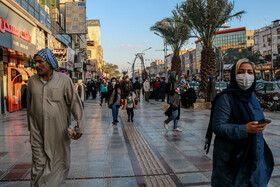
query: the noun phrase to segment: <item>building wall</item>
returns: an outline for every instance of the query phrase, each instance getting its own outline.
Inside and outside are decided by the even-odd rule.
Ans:
[[[100,21],[98,20],[87,20],[87,27],[88,31],[87,38],[88,43],[87,48],[90,52],[89,59],[96,60],[96,72],[99,72],[99,77],[102,73],[102,66],[104,65],[103,56],[103,48],[101,44],[101,36],[100,25]]]

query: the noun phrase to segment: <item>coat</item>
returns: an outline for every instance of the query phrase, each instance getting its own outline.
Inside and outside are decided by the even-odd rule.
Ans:
[[[70,139],[66,132],[71,123],[71,112],[77,122],[77,125],[75,131],[79,133],[83,133],[84,125],[84,114],[82,104],[71,80],[67,75],[54,71],[49,80],[44,84],[38,75],[34,75],[29,79],[27,89],[27,105],[28,127],[30,134],[30,140],[32,152],[31,184],[31,186],[37,186],[58,187],[62,185],[68,174],[70,165]]]
[[[145,92],[149,92],[150,90],[150,85],[149,81],[145,81],[143,84],[144,93]]]
[[[248,153],[245,152],[240,152],[240,144],[248,135],[246,128],[246,124],[237,124],[235,119],[232,118],[232,109],[230,103],[232,97],[229,97],[226,93],[217,99],[214,110],[212,125],[213,131],[216,135],[214,143],[213,160],[213,167],[211,183],[213,187],[244,186],[245,187],[252,185],[255,187],[261,187],[268,183],[273,169],[274,163],[272,154],[263,137],[263,133],[256,134],[256,152],[253,152],[255,160],[247,160],[244,164],[240,165],[238,160]],[[255,120],[259,121],[264,118],[263,112],[259,103],[255,96],[253,95],[248,104],[254,115]],[[249,168],[252,168],[253,164],[254,171],[250,171]],[[234,180],[234,185],[231,184]]]

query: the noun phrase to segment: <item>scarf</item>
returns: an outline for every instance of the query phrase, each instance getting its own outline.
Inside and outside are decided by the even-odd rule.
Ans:
[[[38,55],[42,57],[48,64],[50,64],[55,71],[59,72],[59,67],[58,62],[55,56],[52,51],[48,48],[43,48],[45,49],[42,49],[35,54],[33,59],[36,59],[34,58]]]

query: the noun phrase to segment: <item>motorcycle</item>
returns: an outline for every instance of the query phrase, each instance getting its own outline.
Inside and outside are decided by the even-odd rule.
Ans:
[[[273,93],[275,94],[267,94],[259,95],[259,97],[258,98],[260,103],[263,108],[266,108],[271,111],[277,110],[279,106],[279,98],[277,93]]]

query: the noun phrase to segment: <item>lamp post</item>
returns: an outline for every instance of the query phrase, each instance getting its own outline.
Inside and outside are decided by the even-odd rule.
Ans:
[[[219,90],[221,90],[221,86],[223,71],[223,66],[222,68],[223,64],[224,57],[229,53],[225,52],[227,53],[223,53],[223,51],[215,46],[214,46],[216,50],[218,50],[220,58],[220,61],[219,68],[220,66],[219,71]]]
[[[164,50],[163,48],[164,54],[164,64],[165,76],[165,80],[167,80],[167,64],[166,60],[167,52],[168,48],[167,50],[167,42],[165,38],[159,34],[155,32],[153,33],[160,37],[164,40]]]

